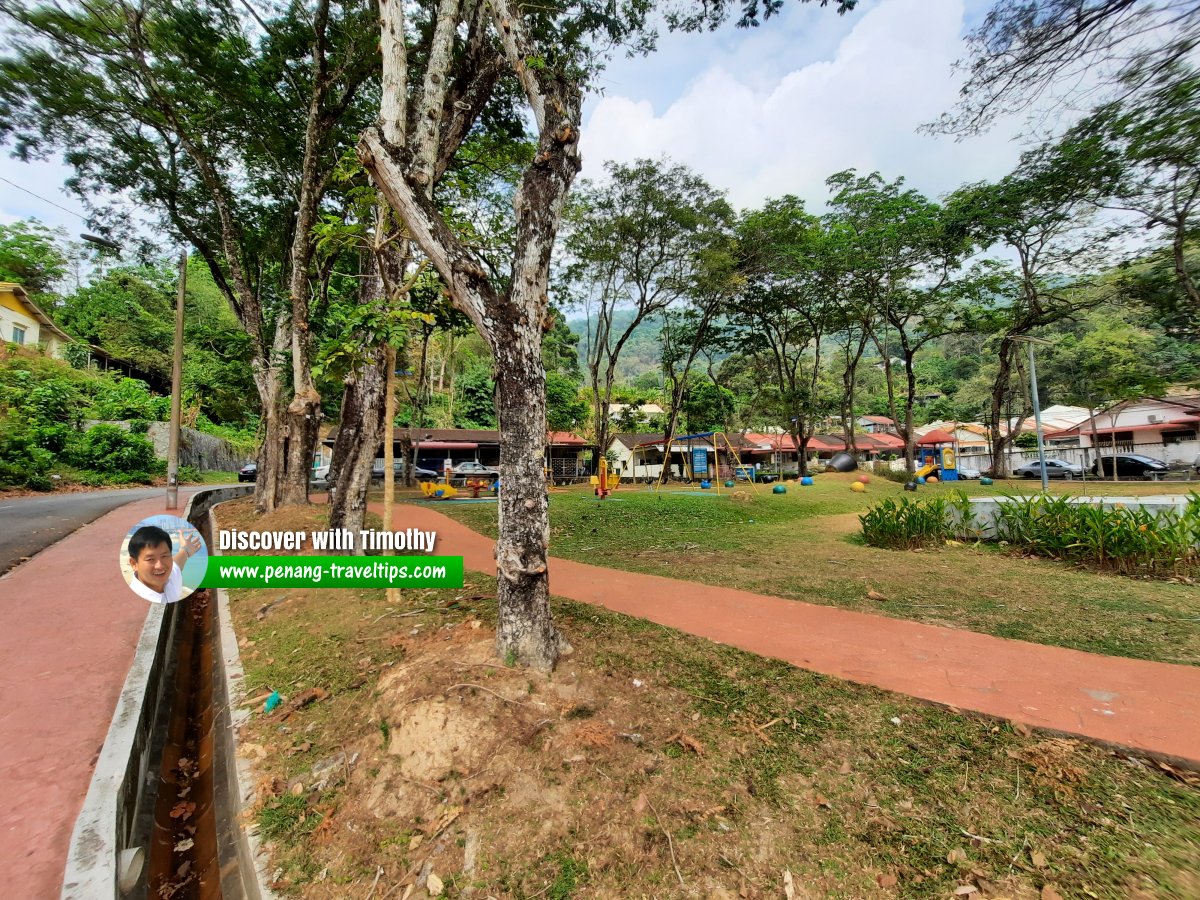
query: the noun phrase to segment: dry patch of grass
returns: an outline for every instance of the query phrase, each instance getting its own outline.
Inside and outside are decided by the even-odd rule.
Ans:
[[[506,667],[493,657],[494,592],[489,580],[470,575],[464,591],[405,591],[400,606],[388,606],[382,591],[238,591],[230,599],[255,712],[239,739],[264,775],[252,814],[270,846],[277,890],[310,898],[421,897],[440,884],[446,897],[780,897],[789,871],[797,897],[952,896],[1035,898],[1046,888],[1064,897],[1194,897],[1200,865],[1200,792],[1148,764],[1074,742],[1018,733],[1006,725],[929,707],[899,696],[830,679],[603,610],[557,601],[556,617],[577,651],[550,677]],[[247,526],[245,503],[220,507],[222,527]],[[298,510],[277,527],[312,528],[322,511]],[[280,711],[265,716],[261,698],[274,689],[286,696]]]

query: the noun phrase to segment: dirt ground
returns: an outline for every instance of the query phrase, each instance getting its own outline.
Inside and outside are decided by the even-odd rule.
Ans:
[[[493,654],[494,590],[488,580],[470,575],[462,591],[404,591],[399,604],[389,604],[381,591],[275,590],[233,592],[231,604],[246,669],[247,704],[256,711],[239,736],[241,752],[255,761],[260,780],[251,817],[271,851],[273,887],[284,895],[316,898],[513,897],[1042,897],[1187,897],[1200,895],[1200,796],[1190,777],[1138,760],[829,679],[635,620],[567,602],[556,602],[556,618],[577,650],[549,677],[506,666]],[[318,525],[321,509],[277,513],[254,527],[283,529]],[[222,528],[252,522],[246,501],[222,506]],[[280,710],[265,715],[262,701],[275,689],[285,697]]]

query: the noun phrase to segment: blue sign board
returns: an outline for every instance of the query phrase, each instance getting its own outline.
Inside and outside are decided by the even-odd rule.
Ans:
[[[708,452],[707,447],[692,448],[692,468],[694,477],[706,477],[708,473]]]

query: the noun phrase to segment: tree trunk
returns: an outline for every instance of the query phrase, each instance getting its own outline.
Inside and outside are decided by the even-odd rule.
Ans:
[[[549,605],[549,577],[547,567],[549,532],[548,495],[543,470],[546,442],[545,374],[541,357],[541,320],[520,322],[515,339],[498,349],[496,356],[496,402],[500,434],[499,536],[496,547],[498,576],[497,581],[498,620],[496,638],[498,655],[505,660],[520,660],[534,668],[548,672],[569,646],[554,626]]]
[[[799,434],[793,433],[793,438],[798,448],[798,474],[802,477],[808,475],[807,449],[811,438],[807,435],[800,436]]]
[[[1014,343],[1007,334],[1001,341],[999,356],[999,369],[992,387],[990,417],[989,425],[992,435],[992,456],[991,473],[994,478],[1004,478],[1008,476],[1007,455],[1007,448],[1015,437],[1011,432],[1011,424],[1002,431],[1000,425],[1004,403],[1010,387]]]
[[[356,533],[364,528],[368,494],[373,466],[383,433],[386,372],[386,362],[383,346],[375,346],[371,352],[371,358],[356,372],[347,377],[341,408],[341,422],[333,448],[328,478],[330,501],[329,528],[334,529],[344,528]]]

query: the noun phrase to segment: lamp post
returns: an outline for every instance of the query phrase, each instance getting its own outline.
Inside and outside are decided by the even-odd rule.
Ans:
[[[1035,344],[1050,346],[1052,342],[1027,336],[1014,336],[1014,340],[1027,344],[1029,360],[1031,389],[1031,396],[1035,417],[1035,424],[1042,489],[1043,493],[1048,491],[1048,478],[1045,454],[1043,431],[1037,381],[1034,348]]]
[[[186,288],[187,251],[183,250],[180,255],[178,285],[175,315],[175,325],[172,370],[172,384],[167,471],[167,491],[166,504],[168,509],[178,509],[178,460],[181,425],[181,400],[184,317],[184,303]]]

